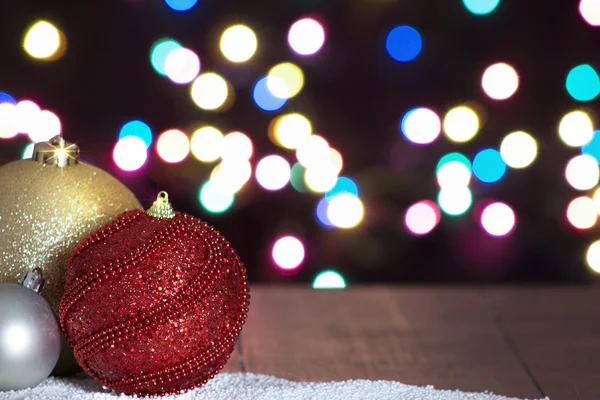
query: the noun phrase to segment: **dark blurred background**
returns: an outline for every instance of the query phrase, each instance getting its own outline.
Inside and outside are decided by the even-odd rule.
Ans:
[[[502,1],[489,15],[473,15],[461,1],[343,0],[292,0],[284,1],[200,0],[187,12],[174,12],[163,0],[43,1],[0,2],[0,90],[19,100],[28,99],[55,113],[61,120],[63,137],[80,145],[83,160],[107,170],[128,186],[147,207],[160,189],[168,191],[175,207],[209,221],[228,237],[248,266],[250,279],[256,282],[311,282],[323,270],[335,270],[350,284],[378,282],[592,282],[595,273],[586,260],[586,249],[600,236],[597,228],[575,229],[565,216],[568,203],[576,197],[594,193],[574,190],[565,179],[565,165],[580,149],[564,146],[557,133],[560,120],[569,110],[584,109],[592,118],[597,101],[577,102],[565,89],[565,79],[572,68],[580,64],[600,65],[600,31],[584,21],[574,1]],[[162,131],[177,128],[189,135],[200,126],[213,125],[223,132],[242,131],[253,141],[252,167],[265,155],[278,154],[295,164],[295,152],[278,147],[267,134],[274,117],[295,111],[310,119],[314,130],[343,156],[342,174],[355,180],[364,209],[364,218],[354,229],[325,228],[314,212],[324,194],[300,192],[289,185],[278,191],[263,190],[253,176],[237,194],[231,207],[222,213],[209,212],[199,201],[199,189],[208,178],[215,164],[202,163],[190,155],[181,163],[167,164],[157,155],[154,144]],[[509,169],[499,181],[490,185],[471,178],[472,205],[463,215],[450,216],[443,212],[435,230],[417,237],[405,226],[405,213],[412,204],[425,199],[437,201],[436,165],[443,155],[457,150],[472,160],[478,151],[489,146],[497,149],[508,132],[526,131],[538,141],[538,156],[528,169]],[[153,43],[162,38],[172,38],[199,55],[203,71],[216,71],[230,83],[236,99],[226,111],[216,112],[201,110],[190,98],[189,85],[178,85],[156,72],[150,60]],[[481,127],[475,138],[465,143],[454,143],[442,135],[427,146],[416,146],[403,135],[398,126],[406,113],[416,107],[429,107],[441,116],[460,104],[475,104]],[[304,73],[304,88],[277,111],[262,111],[253,98],[253,87],[275,64],[288,61],[298,65]],[[148,161],[138,171],[123,172],[112,159],[122,125],[136,118],[150,125],[155,141],[148,151]],[[22,47],[27,28],[40,19],[52,22],[67,38],[66,53],[54,61],[35,60]],[[234,24],[244,24],[255,31],[259,49],[247,63],[230,63],[218,49],[222,31]],[[288,30],[295,21],[309,16],[322,23],[326,33],[323,48],[308,58],[294,53],[287,42]],[[519,73],[519,89],[508,100],[494,101],[481,88],[482,71],[495,62],[507,62]],[[422,52],[411,62],[397,62],[386,52],[386,38],[391,29],[408,24],[422,35]],[[502,201],[514,209],[517,226],[507,235],[495,238],[480,227],[481,208],[490,201]],[[275,240],[284,235],[295,235],[305,246],[305,258],[298,268],[286,272],[274,264],[271,252]],[[30,139],[24,134],[0,141],[1,164],[20,158]]]

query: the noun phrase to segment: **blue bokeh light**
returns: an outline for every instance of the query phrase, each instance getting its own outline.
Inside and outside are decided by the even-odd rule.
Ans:
[[[257,81],[254,87],[253,92],[253,98],[258,107],[265,111],[270,111],[268,112],[276,111],[282,108],[286,103],[286,99],[276,97],[270,92],[267,86],[267,78],[263,77]]]
[[[412,27],[407,25],[402,25],[394,28],[388,33],[385,46],[388,53],[393,59],[399,62],[408,62],[414,60],[420,53],[422,49],[422,38],[418,31]]]
[[[327,192],[325,193],[325,197],[328,202],[336,196],[345,193],[349,193],[358,196],[358,188],[355,182],[349,177],[342,176],[337,179],[335,186]]]
[[[463,0],[463,3],[467,10],[473,14],[480,15],[485,15],[490,13],[496,9],[500,2],[500,0]]]
[[[124,124],[121,129],[119,135],[119,139],[129,136],[135,136],[141,139],[145,144],[148,149],[151,145],[153,140],[152,131],[148,124],[142,121],[138,120],[133,120]]]
[[[182,11],[187,11],[194,7],[197,3],[198,0],[165,0],[165,2],[169,7],[175,11],[184,12]]]
[[[321,199],[317,205],[316,210],[316,217],[319,222],[325,227],[333,227],[333,225],[329,219],[327,214],[328,206],[328,201],[325,197]]]
[[[581,147],[581,153],[589,155],[595,158],[600,165],[600,130],[595,130],[592,140],[585,145]]]
[[[507,168],[506,164],[502,158],[500,152],[492,148],[488,148],[481,151],[475,155],[473,162],[473,173],[479,180],[485,183],[493,183],[499,181],[504,175]]]
[[[10,103],[14,105],[16,105],[17,102],[16,101],[11,95],[5,92],[0,92],[0,104],[3,103]]]
[[[597,97],[600,92],[600,79],[595,69],[588,64],[583,64],[573,68],[568,74],[566,80],[566,89],[570,96],[579,101],[589,101]]]

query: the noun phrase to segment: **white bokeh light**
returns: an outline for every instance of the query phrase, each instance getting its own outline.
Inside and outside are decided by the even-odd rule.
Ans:
[[[47,59],[52,57],[59,50],[61,41],[59,30],[52,24],[46,21],[39,21],[30,27],[26,34],[23,42],[23,46],[26,52],[31,56],[38,59]]]
[[[481,217],[481,224],[485,231],[493,236],[504,236],[511,232],[515,225],[515,214],[511,207],[503,203],[497,202],[491,204],[484,208]]]
[[[160,158],[167,163],[178,163],[183,161],[188,155],[190,151],[190,142],[188,136],[182,131],[176,129],[172,129],[162,133],[159,137],[156,143],[156,150]]]
[[[224,136],[223,140],[221,156],[223,160],[232,159],[248,160],[252,157],[253,151],[253,145],[251,139],[245,134],[241,132],[235,131]]]
[[[574,111],[565,115],[561,120],[559,126],[559,135],[562,141],[567,145],[573,147],[579,147],[584,145],[591,141],[594,135],[594,128],[593,123],[588,114],[582,111]]]
[[[598,184],[600,177],[600,171],[597,160],[593,157],[589,155],[579,155],[572,158],[568,163],[565,169],[565,176],[567,181],[574,189],[583,191],[591,189]]]
[[[579,12],[582,17],[589,25],[594,26],[600,26],[600,0],[581,0],[579,6]]]
[[[322,47],[325,41],[325,31],[322,25],[314,19],[309,18],[305,18],[297,21],[290,27],[288,35],[288,42],[293,51],[300,55],[312,55],[318,52]]]
[[[255,177],[259,184],[264,188],[268,190],[279,190],[286,186],[290,180],[291,174],[291,167],[287,160],[280,156],[276,155],[270,155],[261,159],[258,163],[256,167]]]
[[[465,187],[469,185],[472,173],[470,168],[463,163],[458,161],[451,161],[442,165],[437,172],[437,180],[440,187],[450,187],[454,186]]]
[[[409,231],[415,235],[424,235],[432,231],[437,226],[439,219],[438,211],[434,207],[435,205],[428,201],[422,201],[412,205],[412,206],[407,209],[404,220],[405,224]]]
[[[470,108],[463,106],[462,106],[451,109],[445,116],[443,123],[444,132],[449,139],[455,142],[466,142],[472,139],[477,133],[479,129],[479,119],[475,111]]]
[[[438,203],[440,207],[446,214],[455,216],[456,215],[460,215],[466,212],[470,207],[472,203],[472,195],[469,188],[465,186],[452,186],[448,187],[442,187],[439,192],[438,199]]]
[[[201,74],[195,79],[190,89],[190,93],[193,101],[200,108],[206,110],[216,110],[222,107],[228,99],[229,93],[228,83],[218,74],[210,72]]]
[[[517,169],[524,168],[530,165],[535,159],[537,155],[537,142],[532,136],[525,132],[521,131],[509,133],[502,141],[500,148],[501,157],[508,166]]]
[[[344,193],[334,197],[328,204],[327,212],[327,216],[331,224],[339,228],[348,229],[357,226],[362,220],[364,216],[364,207],[362,201],[356,196],[350,193]]]
[[[8,139],[13,137],[18,134],[16,108],[14,104],[8,103],[2,103],[0,106],[0,138],[4,139]]]
[[[596,273],[600,273],[600,240],[591,244],[588,249],[586,253],[586,260],[590,268]]]
[[[289,149],[297,149],[300,144],[309,137],[312,135],[312,126],[309,120],[303,115],[296,113],[282,115],[275,123],[274,132],[275,140],[283,147]]]
[[[482,77],[481,84],[484,91],[491,99],[498,100],[504,100],[509,98],[517,91],[519,84],[519,76],[513,67],[505,63],[498,63],[492,65],[485,70]]]
[[[226,29],[223,34],[220,41],[220,49],[223,54],[229,61],[237,63],[248,61],[255,53],[257,49],[257,40],[256,35],[252,29],[244,25],[235,25]]]
[[[439,116],[433,111],[427,108],[418,108],[410,111],[405,115],[401,123],[401,129],[405,137],[410,141],[417,144],[427,144],[431,143],[437,139],[441,132],[441,122]]]
[[[324,164],[312,167],[306,169],[304,179],[306,184],[311,191],[318,193],[323,193],[332,189],[336,184],[338,177],[338,171],[332,164]]]
[[[52,112],[48,110],[44,110],[35,114],[28,129],[29,130],[28,135],[31,141],[35,143],[48,141],[54,137],[61,134],[62,130],[60,119]]]
[[[200,61],[197,55],[192,50],[184,48],[179,48],[170,52],[165,61],[165,67],[164,67],[166,76],[172,81],[177,84],[186,84],[192,82],[198,75],[200,71]]]
[[[113,157],[114,161],[119,168],[125,171],[135,171],[141,168],[147,162],[147,150],[146,143],[140,138],[136,136],[126,136],[119,140],[115,146],[113,152]]]
[[[220,130],[210,126],[206,126],[196,130],[192,135],[190,142],[191,152],[199,161],[206,162],[211,162],[216,160],[221,157],[224,137]]]
[[[38,115],[41,111],[41,109],[37,104],[32,101],[26,100],[22,100],[17,103],[14,110],[15,114],[17,132],[28,135],[31,131],[37,128],[37,123]]]
[[[586,196],[582,196],[572,200],[567,207],[567,214],[566,212],[567,219],[572,226],[578,229],[590,229],[596,224],[598,216],[594,200]]]
[[[252,168],[251,163],[247,160],[239,158],[233,158],[229,159],[225,159],[213,169],[210,180],[223,192],[227,192],[236,193],[244,187],[251,177],[252,173]]]
[[[272,249],[272,257],[276,265],[283,270],[293,270],[299,267],[303,262],[305,255],[305,251],[304,246],[300,240],[292,236],[285,236],[276,241]]]
[[[311,135],[300,143],[296,150],[296,156],[301,165],[302,165],[306,168],[316,167],[322,164],[329,164],[330,154],[330,148],[328,142],[322,137],[318,135]]]

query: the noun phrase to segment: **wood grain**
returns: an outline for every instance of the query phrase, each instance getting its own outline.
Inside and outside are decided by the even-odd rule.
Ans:
[[[469,391],[490,391],[508,396],[539,398],[540,393],[525,369],[508,345],[490,316],[483,302],[482,289],[454,288],[357,287],[341,291],[314,291],[308,288],[259,286],[252,288],[251,308],[247,324],[242,332],[244,364],[248,372],[267,374],[295,380],[321,381],[355,379],[375,379],[396,380],[407,384],[433,385],[439,388]]]
[[[490,303],[497,308],[503,325],[516,348],[545,394],[553,400],[600,400],[600,288],[580,286],[578,287],[512,288],[498,288],[489,291]]]

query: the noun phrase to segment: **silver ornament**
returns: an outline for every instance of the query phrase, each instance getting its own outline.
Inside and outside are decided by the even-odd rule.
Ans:
[[[36,268],[26,274],[20,285],[16,284],[0,284],[0,391],[17,390],[35,386],[44,381],[50,374],[58,360],[61,348],[61,333],[57,320],[49,303],[38,293],[43,288],[43,278],[40,270]]]

